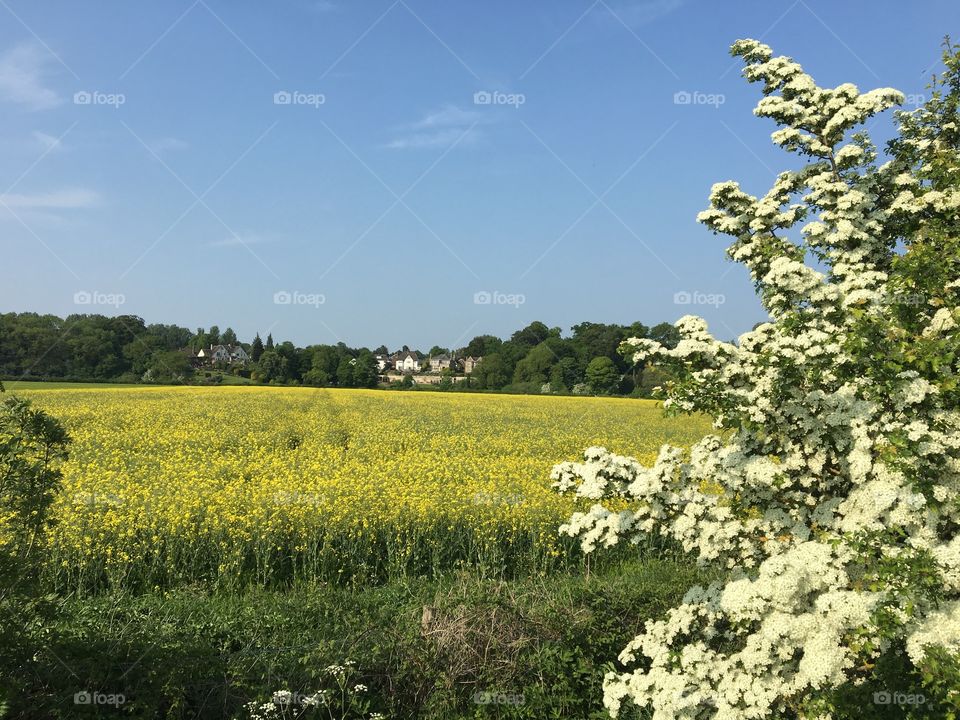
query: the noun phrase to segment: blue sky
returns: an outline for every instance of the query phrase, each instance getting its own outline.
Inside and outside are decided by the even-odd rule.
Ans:
[[[938,62],[944,33],[960,34],[960,9],[953,0],[918,3],[791,1],[719,3],[676,0],[558,0],[533,3],[402,0],[177,1],[154,3],[0,0],[0,274],[0,311],[128,313],[184,326],[231,326],[248,341],[256,330],[301,344],[343,341],[352,346],[459,346],[481,332],[504,336],[535,319],[566,330],[577,321],[656,323],[692,312],[704,316],[719,337],[733,338],[763,317],[744,270],[724,260],[724,243],[694,222],[714,182],[735,178],[753,193],[765,192],[775,173],[796,162],[770,144],[771,123],[751,116],[760,89],[745,82],[727,50],[735,38],[756,37],[800,61],[821,85],[893,86],[917,99]],[[879,142],[890,135],[889,117],[871,128]]]

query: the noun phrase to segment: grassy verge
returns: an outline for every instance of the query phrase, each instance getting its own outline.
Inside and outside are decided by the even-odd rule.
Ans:
[[[101,382],[43,381],[1,380],[7,393],[12,393],[23,391],[73,389],[115,389],[126,388],[149,387],[141,384]]]
[[[368,709],[393,718],[603,718],[601,681],[609,663],[648,620],[673,605],[699,576],[692,566],[666,560],[632,560],[588,577],[566,574],[506,582],[483,580],[468,572],[437,580],[409,580],[363,589],[319,585],[284,591],[251,590],[240,594],[212,593],[189,589],[136,595],[106,594],[81,599],[51,600],[38,612],[48,620],[30,622],[19,649],[5,649],[4,683],[10,718],[122,717],[193,718],[249,717],[242,708],[249,701],[267,702],[276,690],[308,694],[324,688],[326,667],[349,659],[356,663],[355,681],[367,686]],[[75,705],[74,695],[86,691],[123,699],[123,703]]]

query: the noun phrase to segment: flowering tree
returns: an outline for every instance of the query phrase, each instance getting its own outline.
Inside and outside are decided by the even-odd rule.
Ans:
[[[687,315],[676,323],[683,340],[672,350],[647,339],[628,340],[621,349],[634,358],[672,366],[676,379],[664,390],[670,411],[708,413],[718,430],[688,451],[664,445],[652,468],[600,448],[588,448],[583,462],[558,464],[551,475],[558,489],[595,502],[587,511],[575,513],[561,531],[579,537],[585,552],[652,534],[667,536],[707,565],[723,567],[722,580],[690,589],[680,605],[647,625],[619,656],[626,671],[607,674],[604,703],[613,716],[629,703],[652,708],[654,718],[822,718],[892,716],[953,717],[960,705],[960,385],[960,119],[960,53],[946,45],[946,73],[931,86],[931,98],[915,112],[897,112],[898,135],[882,165],[866,134],[855,130],[872,116],[904,101],[892,88],[861,93],[853,84],[819,88],[797,63],[754,40],[740,40],[731,47],[749,81],[764,83],[755,114],[775,120],[774,143],[804,159],[799,169],[781,173],[765,195],[753,197],[733,181],[716,184],[700,220],[716,233],[733,237],[727,254],[747,267],[770,319],[732,344],[714,340],[702,319]]]

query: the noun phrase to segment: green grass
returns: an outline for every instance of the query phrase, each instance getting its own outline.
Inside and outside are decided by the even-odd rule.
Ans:
[[[140,387],[145,386],[136,384],[112,383],[43,381],[2,380],[3,386],[7,392],[46,390],[77,389],[95,389],[99,388],[114,389]]]
[[[369,686],[370,710],[384,712],[387,717],[450,720],[461,718],[603,718],[601,683],[604,671],[648,618],[658,617],[677,602],[690,585],[706,580],[689,564],[666,559],[632,560],[588,577],[578,573],[528,578],[510,582],[484,580],[467,571],[438,580],[403,580],[376,587],[348,588],[314,584],[283,591],[252,589],[240,594],[208,593],[189,588],[137,595],[115,592],[87,598],[60,600],[45,609],[50,619],[45,631],[27,630],[22,664],[9,678],[10,718],[90,718],[91,708],[73,706],[73,694],[85,690],[125,695],[126,701],[119,709],[99,708],[100,716],[184,719],[244,717],[241,705],[252,700],[267,702],[275,690],[311,693],[324,686],[323,667],[349,659],[356,662],[356,681]],[[517,705],[478,705],[472,697],[477,692],[505,693],[523,700]],[[423,627],[424,607],[432,608],[432,621]]]
[[[34,381],[12,380],[2,380],[3,385],[7,392],[46,390],[79,389],[89,390],[94,389],[112,389],[154,387],[158,385],[150,384],[100,382]],[[224,374],[220,383],[210,383],[209,386],[240,385],[254,385],[253,381],[248,378]],[[207,386],[201,373],[198,373],[190,384],[197,386]]]

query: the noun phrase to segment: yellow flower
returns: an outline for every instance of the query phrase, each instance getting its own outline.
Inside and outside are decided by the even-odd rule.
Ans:
[[[551,491],[549,473],[556,461],[579,459],[583,448],[596,445],[649,460],[664,442],[689,445],[711,429],[706,419],[664,418],[655,402],[600,398],[515,396],[253,387],[191,388],[142,388],[27,391],[36,404],[65,422],[73,438],[62,489],[54,504],[47,572],[62,587],[94,582],[167,586],[182,582],[272,582],[442,573],[466,562],[501,573],[539,572],[569,560],[573,545],[558,537],[556,528],[569,518],[575,500]]]

